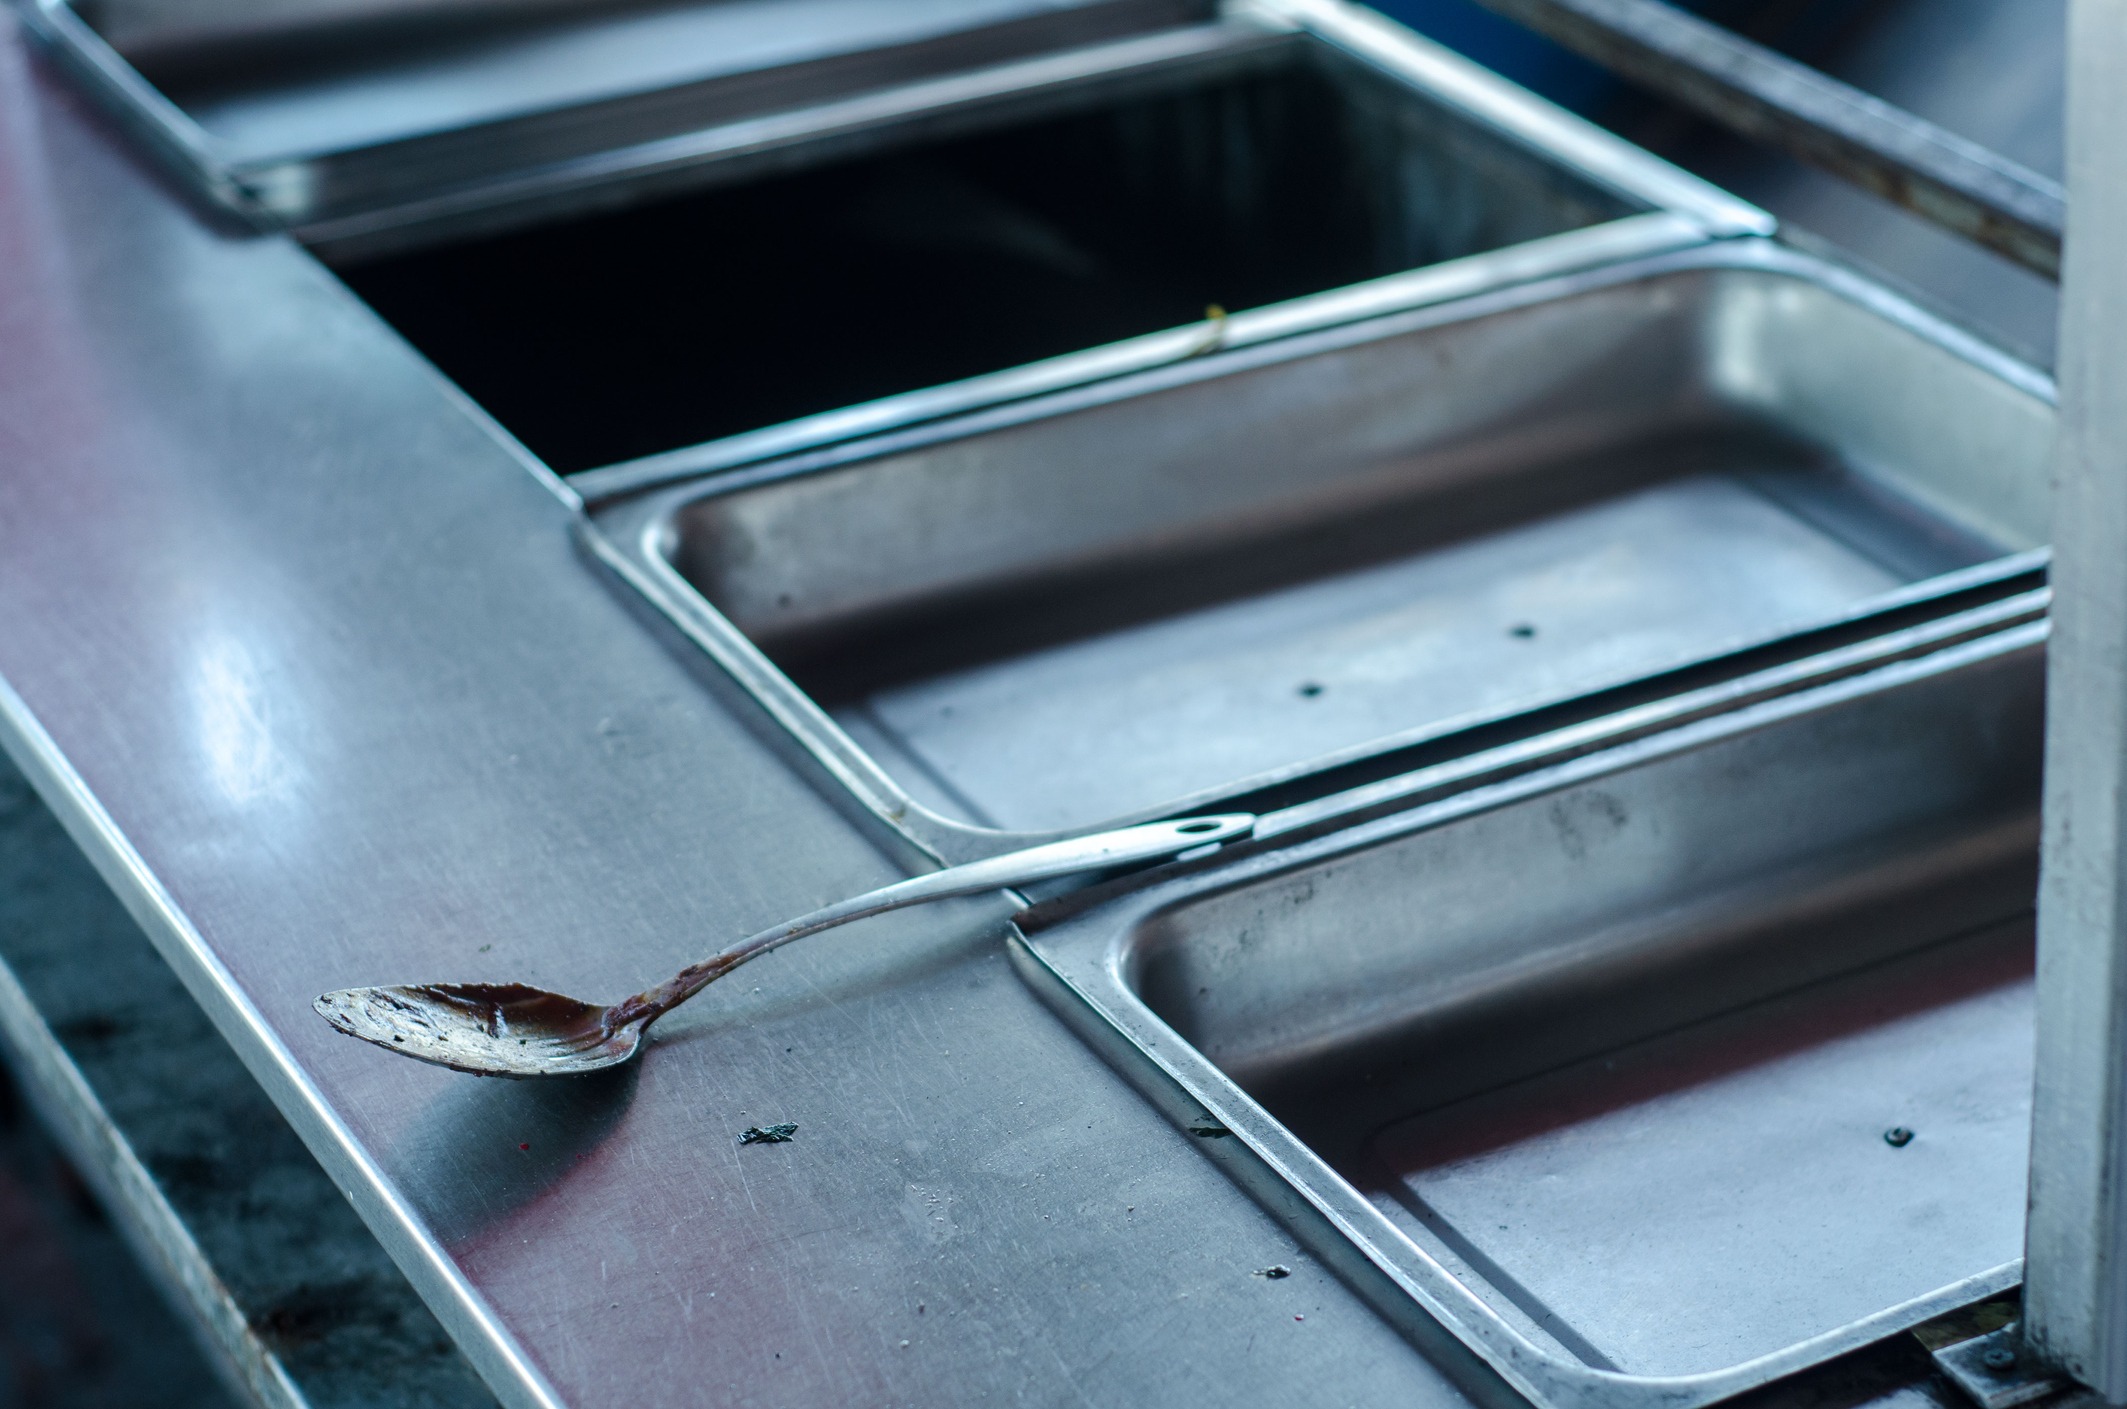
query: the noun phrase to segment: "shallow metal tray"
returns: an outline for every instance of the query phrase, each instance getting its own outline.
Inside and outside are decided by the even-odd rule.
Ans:
[[[305,227],[441,199],[474,200],[473,189],[504,181],[581,182],[599,156],[737,120],[1064,49],[1203,22],[1214,12],[1210,0],[627,0],[356,0],[304,5],[258,0],[187,4],[158,0],[30,0],[24,7],[35,33],[211,201],[263,224]]]
[[[1234,63],[1304,33],[1396,66],[1478,72],[1382,18],[1329,0],[1015,0],[330,0],[321,6],[278,0],[22,0],[30,32],[201,198],[263,228],[289,228],[314,246],[344,255],[514,225],[778,169],[1043,108],[1076,106],[1194,65]],[[1763,217],[1589,128],[1500,82],[1456,78],[1479,109],[1507,109],[1505,127],[1551,129],[1560,161],[1583,164],[1644,204],[1763,224]]]
[[[687,483],[597,509],[592,546],[725,667],[872,811],[932,853],[960,858],[1044,835],[1239,798],[1289,800],[1414,767],[1414,750],[1438,750],[1606,691],[1677,688],[1657,677],[1786,643],[1797,653],[1936,602],[2016,589],[2045,533],[2051,390],[2043,378],[1849,273],[1766,242],[1734,242],[1323,332],[1267,342],[950,424]]]
[[[1700,1406],[2011,1287],[2019,1280],[2033,1037],[2030,974],[2042,720],[2042,622],[2030,622],[1325,834],[1298,832],[1144,890],[1066,898],[1023,916],[1015,957],[1030,981],[1176,1120],[1397,1318],[1421,1310],[1452,1331],[1542,1406]]]

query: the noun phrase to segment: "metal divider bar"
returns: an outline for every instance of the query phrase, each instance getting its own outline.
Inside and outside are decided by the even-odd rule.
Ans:
[[[2066,196],[2061,185],[1999,154],[1661,0],[1479,0],[1487,7],[1756,141],[1776,145],[2043,275],[2058,279]]]

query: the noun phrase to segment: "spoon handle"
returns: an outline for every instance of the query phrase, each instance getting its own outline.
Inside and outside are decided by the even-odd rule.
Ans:
[[[845,923],[921,903],[1015,887],[1047,879],[1163,859],[1200,847],[1247,836],[1256,820],[1252,814],[1227,814],[1150,823],[1048,843],[914,877],[825,907],[780,924],[734,944],[622,1004],[628,1018],[668,1010],[745,961],[798,938]]]
[[[911,904],[1033,883],[1042,880],[1167,858],[1184,851],[1245,836],[1257,820],[1250,814],[1227,814],[1150,823],[1048,843],[922,875],[881,888],[815,913],[822,915],[845,906],[863,907],[862,914],[877,913]]]

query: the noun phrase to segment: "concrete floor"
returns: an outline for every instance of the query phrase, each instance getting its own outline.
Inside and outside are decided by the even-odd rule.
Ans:
[[[0,1405],[0,1409],[235,1409],[236,1404],[182,1324],[147,1279],[84,1183],[33,1119],[12,1082],[0,1071]],[[6,897],[0,897],[0,926],[8,923]]]
[[[203,1261],[229,1302],[229,1363],[248,1366],[277,1404],[324,1409],[493,1409],[494,1401],[356,1215],[23,778],[0,758],[0,978],[8,991],[0,1044],[21,1083],[39,1081],[42,1100],[14,1099],[0,1109],[0,1409],[100,1409],[104,1406],[234,1406],[189,1336],[192,1314],[172,1315],[134,1263],[113,1225],[164,1247],[164,1256]],[[69,1169],[60,1149],[103,1160],[115,1133],[166,1209],[99,1210],[90,1189],[130,1187],[111,1165],[89,1179]],[[55,1142],[28,1114],[33,1107],[71,1125],[72,1135]],[[166,1218],[173,1213],[192,1251],[173,1252]]]

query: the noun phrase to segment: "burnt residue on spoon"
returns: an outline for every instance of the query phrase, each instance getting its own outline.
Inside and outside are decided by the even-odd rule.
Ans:
[[[472,983],[411,985],[344,990],[320,997],[313,1006],[336,1030],[420,1060],[475,1074],[536,1075],[577,1067],[588,1072],[608,1064],[615,1034],[611,1009],[525,985]]]
[[[600,1008],[520,983],[492,984],[422,985],[423,992],[481,1022],[494,1038],[531,1033],[553,1036],[576,1035],[586,1031],[585,1024],[596,1021]]]

